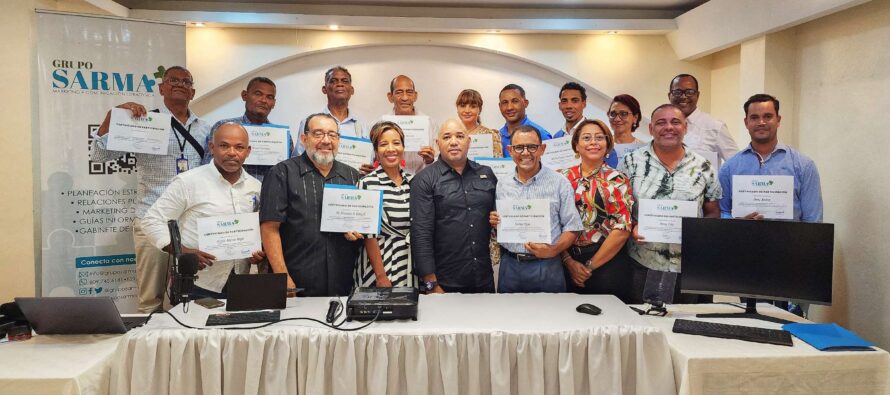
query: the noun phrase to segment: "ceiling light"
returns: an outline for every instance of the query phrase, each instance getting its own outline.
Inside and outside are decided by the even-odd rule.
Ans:
[[[193,25],[195,27],[205,27],[205,23],[201,22],[194,22]]]
[[[608,31],[607,34],[610,35],[617,35],[618,33],[618,31]]]
[[[332,24],[328,26],[330,30],[339,30],[339,26],[335,24]]]

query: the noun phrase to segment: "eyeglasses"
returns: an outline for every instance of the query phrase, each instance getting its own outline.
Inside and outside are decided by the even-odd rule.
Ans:
[[[339,139],[340,135],[338,132],[325,132],[321,130],[315,130],[308,133],[312,138],[317,139],[322,139],[325,137],[327,137],[332,140],[336,140]]]
[[[164,80],[164,82],[170,85],[174,86],[178,86],[187,88],[191,88],[193,85],[193,81],[189,79],[181,79],[174,77],[168,77],[168,78]]]
[[[592,141],[601,142],[606,142],[607,140],[606,136],[601,134],[596,134],[598,135],[585,135],[580,137],[580,141],[586,143],[588,143]]]
[[[615,111],[610,111],[607,115],[609,119],[614,119],[617,117],[625,121],[630,114],[630,113],[626,111],[619,111],[621,112]]]
[[[511,145],[513,151],[520,154],[526,151],[526,149],[529,153],[533,154],[539,149],[540,145],[536,144],[527,144],[525,145]]]
[[[669,92],[671,96],[678,97],[683,96],[690,97],[698,93],[697,89],[674,89]]]

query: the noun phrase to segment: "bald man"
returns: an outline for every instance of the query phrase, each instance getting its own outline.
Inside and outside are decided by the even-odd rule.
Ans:
[[[390,81],[390,91],[386,94],[388,101],[393,105],[392,112],[388,115],[403,116],[427,116],[415,108],[415,104],[418,99],[419,94],[412,79],[404,75],[398,75]],[[429,145],[423,146],[420,151],[405,151],[405,170],[413,174],[417,174],[422,169],[432,163],[435,159],[436,154],[432,145],[435,138],[432,131],[436,130],[433,120],[430,117],[429,124]]]
[[[243,169],[243,164],[251,150],[247,131],[238,123],[230,122],[218,126],[208,147],[213,155],[213,162],[175,176],[170,185],[149,209],[143,219],[143,225],[147,237],[158,249],[170,252],[170,240],[167,224],[168,220],[178,220],[182,240],[182,253],[195,253],[198,257],[200,270],[192,298],[208,297],[225,298],[225,290],[228,277],[232,272],[248,273],[250,264],[260,262],[265,256],[261,250],[255,251],[250,259],[218,260],[212,255],[198,249],[198,232],[197,222],[199,218],[258,212],[261,183]]]
[[[443,123],[438,132],[436,142],[441,153],[438,160],[418,173],[411,181],[411,249],[415,272],[422,280],[421,290],[430,293],[456,292],[465,293],[494,293],[494,280],[489,248],[490,228],[488,213],[494,209],[496,178],[491,168],[467,159],[470,142],[469,134],[459,120],[449,119]]]

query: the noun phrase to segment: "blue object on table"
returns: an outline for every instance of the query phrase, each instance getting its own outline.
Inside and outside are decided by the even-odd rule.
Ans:
[[[782,329],[787,331],[809,344],[820,351],[873,351],[873,344],[859,337],[854,333],[836,324],[791,323],[783,325]]]

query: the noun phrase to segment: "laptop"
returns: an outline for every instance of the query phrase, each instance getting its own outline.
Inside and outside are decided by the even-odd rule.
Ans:
[[[282,309],[286,308],[287,280],[288,273],[266,273],[264,274],[233,274],[229,276],[227,287],[227,298],[226,311],[262,310],[269,309]]]
[[[120,334],[145,323],[148,317],[121,317],[111,297],[16,297],[15,301],[36,333],[43,335],[48,334]]]

